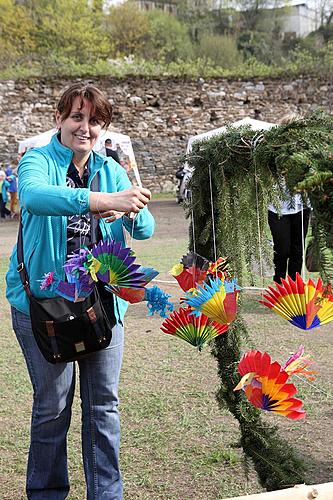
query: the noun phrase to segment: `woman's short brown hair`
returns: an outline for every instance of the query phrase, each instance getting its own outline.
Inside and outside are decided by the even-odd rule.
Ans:
[[[83,99],[85,99],[91,103],[93,113],[96,117],[98,119],[104,123],[103,128],[106,128],[110,125],[112,116],[112,107],[110,103],[101,91],[95,86],[87,84],[77,83],[65,90],[59,100],[56,108],[61,116],[61,120],[65,120],[70,115],[75,98],[78,97],[81,99],[80,108],[83,107]]]

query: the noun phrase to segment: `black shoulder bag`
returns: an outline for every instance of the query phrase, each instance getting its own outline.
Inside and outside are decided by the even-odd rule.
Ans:
[[[99,350],[106,348],[110,343],[112,336],[112,329],[116,322],[113,307],[113,295],[109,293],[107,313],[104,308],[96,285],[93,291],[84,301],[74,303],[61,297],[38,299],[32,295],[29,284],[29,278],[23,261],[23,231],[21,219],[20,220],[17,246],[18,270],[25,291],[29,299],[30,305],[30,315],[33,333],[38,346],[45,359],[51,363],[68,362],[77,360]],[[92,242],[96,244],[97,236],[97,220],[92,216],[91,223]],[[92,191],[98,191],[98,173],[92,181]]]

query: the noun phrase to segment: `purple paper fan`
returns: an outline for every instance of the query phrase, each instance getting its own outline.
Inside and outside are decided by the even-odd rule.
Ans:
[[[100,265],[100,269],[96,273],[97,278],[110,285],[126,288],[142,288],[145,284],[145,274],[139,271],[141,266],[134,263],[135,257],[131,255],[131,249],[122,246],[121,242],[116,242],[113,240],[108,240],[97,243],[92,250],[92,254],[95,259],[99,261]],[[113,276],[111,281],[110,271]]]
[[[73,302],[79,301],[84,299],[90,295],[93,290],[94,286],[93,280],[87,275],[83,275],[74,282],[67,282],[60,279],[54,291],[59,295]]]

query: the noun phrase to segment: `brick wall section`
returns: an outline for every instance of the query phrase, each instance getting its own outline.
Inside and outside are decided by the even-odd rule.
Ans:
[[[113,126],[115,130],[130,135],[144,185],[156,192],[170,191],[175,188],[174,174],[180,163],[181,156],[185,153],[188,137],[215,128],[221,127],[227,122],[239,120],[245,116],[275,122],[288,112],[302,112],[319,107],[333,113],[333,80],[305,77],[294,80],[272,80],[230,81],[221,79],[190,81],[178,79],[151,80],[139,78],[134,78],[121,81],[109,78],[95,78],[89,81],[95,84],[105,91],[114,106]],[[11,157],[16,155],[18,141],[54,127],[53,108],[58,96],[64,87],[74,82],[73,80],[37,80],[4,81],[0,82],[0,124],[1,128],[0,149],[0,162],[5,162]]]

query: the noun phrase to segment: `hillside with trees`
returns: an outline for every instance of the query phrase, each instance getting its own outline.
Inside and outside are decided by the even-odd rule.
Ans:
[[[226,0],[215,2],[208,0],[178,0],[176,16],[159,9],[145,11],[140,8],[140,3],[132,0],[108,8],[102,0],[0,0],[0,75],[1,79],[34,76],[58,76],[111,75],[120,77],[126,75],[169,76],[219,76],[260,77],[286,74],[313,73],[330,74],[333,70],[333,7],[330,0],[323,0],[318,14],[319,26],[317,30],[302,38],[282,31],[282,20],[290,8],[279,0],[275,0],[274,9],[264,0],[239,0],[236,5]],[[160,1],[161,5],[169,3]]]

